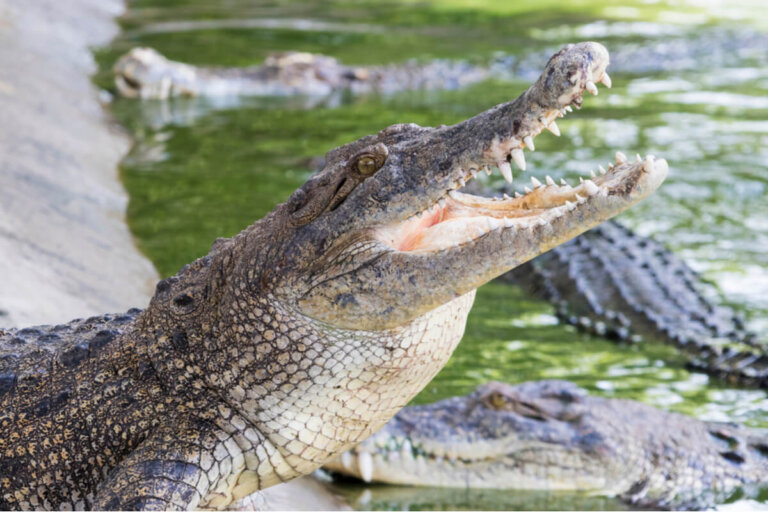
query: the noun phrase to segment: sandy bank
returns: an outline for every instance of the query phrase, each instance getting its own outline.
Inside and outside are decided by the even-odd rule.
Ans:
[[[68,321],[73,318],[146,305],[158,275],[150,262],[137,251],[123,217],[128,199],[117,177],[117,165],[130,143],[103,111],[89,76],[97,69],[89,47],[107,43],[118,31],[113,19],[124,10],[121,0],[36,0],[32,2],[0,0],[0,189],[0,326],[17,326]]]

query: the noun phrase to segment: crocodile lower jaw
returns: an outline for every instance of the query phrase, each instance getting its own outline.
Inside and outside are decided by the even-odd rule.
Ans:
[[[578,220],[599,216],[603,220],[643,198],[658,187],[667,175],[668,169],[666,161],[649,156],[630,163],[622,153],[616,153],[616,164],[582,179],[577,187],[572,187],[562,180],[557,185],[548,175],[543,183],[532,177],[532,188],[525,187],[525,195],[516,194],[514,198],[486,198],[452,190],[430,208],[400,223],[379,228],[376,233],[377,238],[395,250],[407,252],[430,252],[454,248],[473,242],[496,230],[531,230],[546,226],[563,217]]]

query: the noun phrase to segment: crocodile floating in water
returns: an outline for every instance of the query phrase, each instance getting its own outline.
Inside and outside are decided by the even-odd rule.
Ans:
[[[497,382],[481,385],[468,396],[450,398],[437,403],[403,408],[386,426],[352,450],[325,465],[327,469],[369,481],[420,486],[518,489],[523,490],[578,491],[619,497],[635,505],[653,508],[704,508],[724,500],[737,490],[757,494],[760,486],[768,485],[768,430],[751,429],[733,424],[707,422],[654,408],[635,401],[590,396],[575,384],[564,381],[539,381],[513,386]]]
[[[511,174],[510,161],[524,163],[522,150],[572,104],[581,105],[584,90],[595,90],[595,82],[607,80],[608,51],[596,42],[566,46],[549,60],[541,77],[517,99],[492,108],[456,125],[431,128],[399,124],[330,151],[323,169],[265,217],[230,239],[219,239],[206,256],[182,268],[177,275],[160,282],[147,310],[0,333],[0,509],[52,508],[151,509],[222,507],[251,492],[306,474],[379,429],[439,371],[460,341],[476,287],[619,213],[656,190],[667,174],[667,162],[651,158],[621,165],[578,186],[543,186],[519,198],[499,202],[456,192],[484,166],[497,164],[503,174]]]
[[[554,304],[558,315],[562,320],[590,333],[618,340],[637,341],[645,340],[662,342],[676,347],[687,359],[690,368],[730,382],[753,387],[768,388],[768,347],[755,340],[755,335],[745,330],[743,322],[730,309],[713,303],[701,294],[702,282],[694,271],[661,244],[649,238],[640,236],[615,222],[607,222],[511,271],[503,276],[503,280],[521,285],[527,291]]]
[[[333,57],[303,52],[285,52],[268,55],[263,65],[241,68],[203,68],[170,60],[151,48],[137,47],[118,59],[113,69],[117,89],[123,96],[130,97],[163,99],[176,96],[327,96],[337,91],[345,90],[354,93],[390,93],[407,90],[454,89],[485,80],[491,76],[490,69],[461,61],[437,60],[422,64],[411,61],[403,64],[365,67],[345,66]]]

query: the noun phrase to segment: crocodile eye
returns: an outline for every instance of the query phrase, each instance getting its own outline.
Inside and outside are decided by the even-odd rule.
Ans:
[[[367,176],[373,174],[377,169],[377,162],[373,157],[369,156],[364,156],[359,158],[357,162],[357,169],[362,175]]]
[[[506,407],[507,401],[506,397],[502,393],[494,392],[488,396],[487,402],[490,407],[496,410],[500,410]]]

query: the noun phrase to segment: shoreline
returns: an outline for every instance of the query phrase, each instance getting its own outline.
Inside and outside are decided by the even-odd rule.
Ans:
[[[24,3],[0,0],[0,78],[0,257],[0,327],[61,323],[76,318],[146,306],[159,276],[152,264],[138,249],[124,219],[128,198],[118,177],[118,165],[131,143],[100,103],[98,93],[90,78],[97,68],[90,47],[108,44],[120,30],[113,19],[124,11],[122,0],[73,0],[64,3],[48,0]]]

